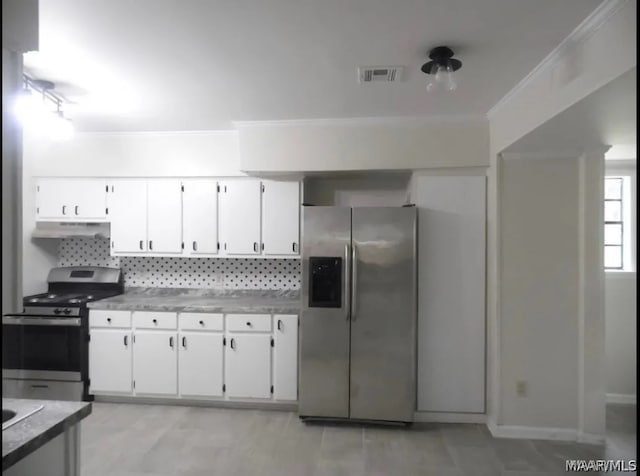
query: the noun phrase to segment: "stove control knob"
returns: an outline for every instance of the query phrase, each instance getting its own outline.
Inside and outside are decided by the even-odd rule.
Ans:
[[[66,307],[63,311],[64,314],[67,315],[71,313],[71,309],[67,308]]]
[[[62,311],[61,310],[56,308],[53,312],[55,312],[53,313],[57,315],[60,314]]]

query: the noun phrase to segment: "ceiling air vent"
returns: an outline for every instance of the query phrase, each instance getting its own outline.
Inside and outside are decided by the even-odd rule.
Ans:
[[[367,66],[358,68],[358,78],[360,83],[385,82],[395,82],[400,81],[403,67],[399,66]]]

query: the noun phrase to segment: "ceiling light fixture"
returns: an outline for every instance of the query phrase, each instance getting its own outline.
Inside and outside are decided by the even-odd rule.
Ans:
[[[457,83],[454,77],[453,73],[462,67],[462,62],[453,58],[454,53],[448,46],[439,46],[432,49],[429,53],[430,61],[422,65],[421,69],[424,73],[432,76],[427,84],[427,92],[434,92],[440,89],[444,89],[450,91],[457,89]]]
[[[16,99],[14,111],[17,117],[24,127],[35,128],[48,131],[52,139],[59,140],[69,139],[73,134],[74,128],[70,119],[64,117],[62,109],[63,102],[62,98],[52,92],[56,86],[53,82],[44,80],[36,80],[23,75],[23,89]]]

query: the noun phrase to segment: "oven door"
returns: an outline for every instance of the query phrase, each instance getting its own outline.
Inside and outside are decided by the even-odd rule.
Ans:
[[[66,381],[82,381],[82,332],[81,319],[77,317],[57,317],[16,314],[2,316],[3,359],[2,363],[3,373],[3,378],[16,379],[40,379]]]

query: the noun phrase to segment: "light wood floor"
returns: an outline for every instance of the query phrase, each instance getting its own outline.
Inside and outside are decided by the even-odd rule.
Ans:
[[[468,476],[538,476],[565,475],[565,459],[627,459],[636,457],[636,407],[628,405],[608,406],[609,437],[605,446],[535,440],[494,439],[484,425],[440,424],[417,424],[408,429],[376,426],[307,424],[301,422],[295,413],[285,412],[174,406],[93,403],[93,412],[82,424],[82,475],[87,476],[215,476],[330,476]]]

